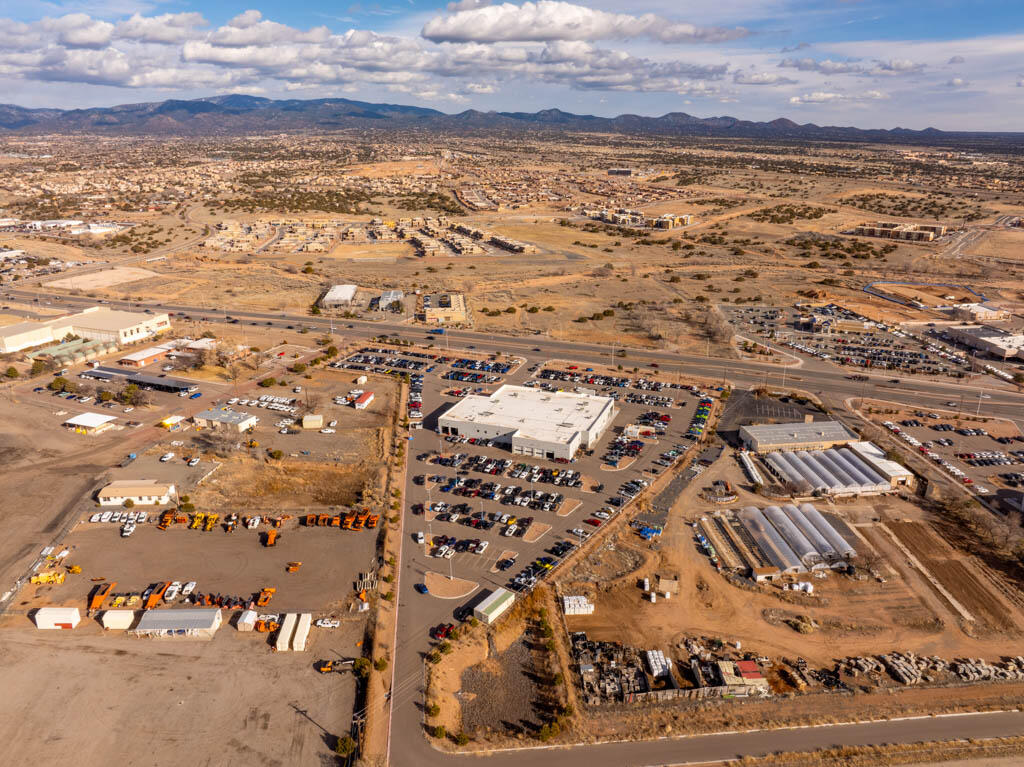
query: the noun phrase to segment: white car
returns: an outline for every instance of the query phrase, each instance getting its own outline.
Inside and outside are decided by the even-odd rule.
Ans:
[[[504,535],[508,537],[512,537],[516,532],[518,530],[518,526],[514,524],[508,526],[504,532]]]
[[[145,524],[148,518],[148,513],[145,511],[141,511],[138,513],[137,524]]]
[[[173,601],[178,595],[182,587],[181,582],[175,581],[170,584],[166,590],[163,597],[164,601],[169,602]]]
[[[121,537],[129,537],[135,530],[136,526],[134,522],[128,521],[122,526],[120,533]]]
[[[160,462],[167,462],[171,460],[175,457],[175,452],[167,452],[159,458]]]
[[[450,548],[445,552],[444,557],[446,559],[452,559],[454,556],[456,552],[454,548]]]
[[[122,518],[122,511],[114,511],[110,519],[111,523],[117,524],[121,522]]]
[[[417,544],[425,544],[425,536],[423,532],[416,532],[416,539],[415,539]]]
[[[190,581],[185,584],[181,591],[181,597],[187,597],[192,594],[198,584],[194,581]]]
[[[100,522],[102,515],[102,513],[96,513],[92,515],[91,516],[89,520],[92,523]]]
[[[337,426],[337,420],[332,420],[326,425],[330,428],[333,428]]]
[[[123,409],[123,413],[128,413],[133,412],[135,408],[132,406],[128,406]]]
[[[100,518],[100,522],[105,523],[109,522],[111,520],[113,513],[112,511],[106,511],[102,513]]]
[[[477,546],[475,552],[477,554],[483,554],[489,546],[489,542],[487,540],[483,540]]]
[[[283,428],[279,430],[280,435],[281,434],[289,434],[289,432],[288,428]]]
[[[302,388],[301,386],[297,386],[292,389],[293,393],[297,393],[297,394],[302,392]]]
[[[161,368],[163,372],[169,372],[174,370],[174,366],[172,365],[165,365]]]
[[[193,467],[199,464],[200,460],[199,457],[194,457],[188,461],[187,464],[189,467]]]
[[[332,434],[336,433],[336,430],[332,428],[324,428],[320,430],[321,435],[322,434]]]
[[[422,419],[423,417],[422,412],[415,410],[409,412],[408,417],[414,420]]]
[[[133,511],[127,513],[126,521],[130,523],[135,523],[137,518],[137,513]]]
[[[449,517],[448,521],[453,522],[457,522],[460,518],[460,514],[456,513],[452,513]]]
[[[339,628],[341,624],[339,620],[333,619],[329,619],[321,618],[316,621],[315,625],[320,628],[332,629],[333,628]]]
[[[449,547],[446,545],[442,545],[444,546],[439,547],[435,553],[436,558],[444,558],[448,551],[449,551]]]

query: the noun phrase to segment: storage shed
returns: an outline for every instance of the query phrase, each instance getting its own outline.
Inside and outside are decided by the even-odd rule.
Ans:
[[[258,615],[255,610],[244,610],[239,616],[236,622],[236,627],[238,631],[245,632],[250,632],[254,630]]]
[[[115,609],[113,610],[107,610],[102,613],[100,620],[101,624],[105,630],[129,630],[135,620],[135,611],[124,609]]]
[[[514,604],[515,596],[511,591],[498,587],[474,608],[474,617],[487,625],[491,624]]]
[[[222,623],[222,614],[220,609],[210,609],[196,608],[194,609],[153,609],[145,611],[137,626],[128,632],[132,635],[150,637],[182,637],[211,639]]]
[[[294,613],[289,613],[284,616],[279,629],[275,642],[275,650],[279,652],[289,650],[291,645],[291,639],[295,631],[298,615]]]
[[[324,418],[322,414],[308,414],[302,417],[302,429],[322,429],[324,425]]]
[[[80,623],[81,617],[79,609],[74,607],[43,607],[35,611],[34,619],[37,629],[73,629]]]

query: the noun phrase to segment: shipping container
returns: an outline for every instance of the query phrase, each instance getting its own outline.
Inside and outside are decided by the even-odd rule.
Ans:
[[[291,639],[294,633],[297,622],[298,615],[294,613],[289,613],[285,615],[280,627],[275,644],[275,651],[289,651],[291,643]]]
[[[304,651],[306,648],[306,644],[312,622],[312,615],[309,613],[301,613],[298,618],[291,647],[293,651]]]

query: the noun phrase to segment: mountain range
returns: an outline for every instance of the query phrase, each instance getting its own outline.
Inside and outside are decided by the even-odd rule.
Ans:
[[[625,114],[610,118],[569,113],[555,108],[532,113],[466,110],[452,115],[434,109],[403,105],[370,103],[339,98],[304,100],[280,100],[237,94],[189,100],[171,100],[86,109],[27,108],[0,104],[0,133],[212,136],[271,132],[323,132],[355,128],[399,129],[413,128],[451,132],[514,131],[584,132],[663,136],[702,136],[706,137],[811,141],[836,141],[944,144],[1007,143],[1024,147],[1024,133],[946,132],[935,129],[867,129],[798,123],[782,118],[764,123],[726,116],[701,118],[677,111],[656,117]]]

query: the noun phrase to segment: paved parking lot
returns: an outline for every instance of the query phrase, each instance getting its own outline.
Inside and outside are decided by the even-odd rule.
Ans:
[[[915,415],[894,421],[887,421],[882,424],[907,445],[931,460],[954,479],[972,487],[978,494],[987,495],[999,487],[1024,487],[1024,437],[1010,424],[998,421],[986,423],[959,421],[947,414],[919,411]]]
[[[571,464],[512,454],[507,449],[482,442],[440,436],[434,432],[438,415],[456,402],[450,380],[442,377],[454,368],[437,363],[412,376],[412,394],[425,414],[421,428],[411,430],[411,459],[407,489],[406,560],[419,584],[428,570],[475,582],[487,590],[499,586],[524,590],[557,567],[561,559],[674,462],[691,443],[685,435],[700,419],[701,396],[682,385],[660,383],[640,377],[606,377],[584,370],[538,364],[516,369],[502,377],[502,382],[569,389],[582,386],[616,398],[620,412],[601,441]],[[626,424],[637,424],[640,434],[626,439],[621,433]],[[623,439],[632,449],[613,446]],[[391,349],[390,360],[404,355]],[[523,517],[530,519],[524,530]]]

